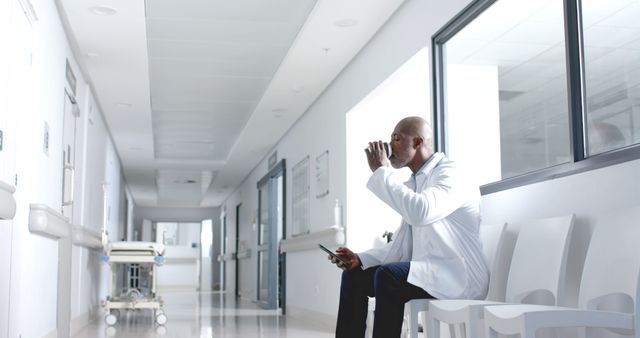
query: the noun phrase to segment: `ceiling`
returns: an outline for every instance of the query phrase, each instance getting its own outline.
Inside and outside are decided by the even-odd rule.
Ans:
[[[405,0],[179,0],[137,0],[58,0],[80,67],[95,93],[121,160],[125,177],[135,202],[139,206],[178,206],[191,207],[219,205],[273,148],[277,142]]]

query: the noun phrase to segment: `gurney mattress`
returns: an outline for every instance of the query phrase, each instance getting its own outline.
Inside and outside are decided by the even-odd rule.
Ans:
[[[125,241],[121,242],[112,242],[108,244],[107,249],[107,255],[149,255],[160,256],[164,255],[165,250],[165,246],[162,244],[154,242],[130,241]]]

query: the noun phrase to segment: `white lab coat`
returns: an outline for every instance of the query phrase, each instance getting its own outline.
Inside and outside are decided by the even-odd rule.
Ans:
[[[408,276],[408,282],[421,288],[438,299],[482,299],[486,296],[489,278],[489,273],[483,258],[482,247],[479,237],[480,214],[479,209],[480,196],[478,186],[474,184],[441,153],[435,153],[411,179],[403,184],[394,180],[394,169],[387,167],[380,167],[372,175],[366,186],[383,201],[399,213],[403,219],[401,226],[394,234],[393,241],[380,248],[376,248],[358,254],[362,262],[363,268],[394,262],[410,261],[410,270]]]

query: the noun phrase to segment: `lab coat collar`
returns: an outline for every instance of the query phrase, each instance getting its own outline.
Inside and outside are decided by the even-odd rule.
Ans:
[[[429,172],[444,158],[444,154],[440,152],[435,152],[424,164],[417,173],[411,175],[414,176],[425,175]]]

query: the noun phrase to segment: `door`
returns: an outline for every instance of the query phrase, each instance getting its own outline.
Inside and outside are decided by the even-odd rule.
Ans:
[[[220,291],[226,291],[226,272],[227,238],[227,222],[226,211],[223,211],[223,214],[221,215],[220,240],[220,275]]]
[[[258,222],[259,226],[258,233],[257,258],[258,262],[257,300],[260,306],[267,309],[282,309],[284,314],[285,294],[285,254],[279,254],[279,242],[284,236],[285,222],[284,218],[285,212],[285,160],[281,160],[273,169],[258,182]]]
[[[212,257],[213,253],[213,221],[209,219],[201,221],[200,248],[201,253],[200,274],[200,291],[213,291],[213,261]]]
[[[236,217],[235,232],[236,236],[235,243],[236,252],[235,267],[235,296],[240,297],[239,289],[240,281],[239,283],[240,275],[240,261],[237,256],[238,251],[240,247],[240,212],[241,204],[236,205]]]
[[[61,213],[66,217],[72,225],[78,223],[74,218],[75,165],[75,153],[77,122],[80,112],[75,97],[75,80],[71,83],[67,83],[64,93],[63,124],[63,141],[62,163],[63,167],[62,180],[62,196]],[[58,267],[57,328],[59,337],[66,337],[70,335],[71,310],[72,260],[72,247],[71,238],[61,238],[58,243]],[[67,61],[67,72],[68,74],[71,70]]]
[[[70,89],[66,89],[64,95],[63,140],[63,155],[62,202],[61,212],[65,216],[74,224],[73,219],[75,180],[75,150],[76,138],[77,120],[79,116],[79,110],[75,98]]]

